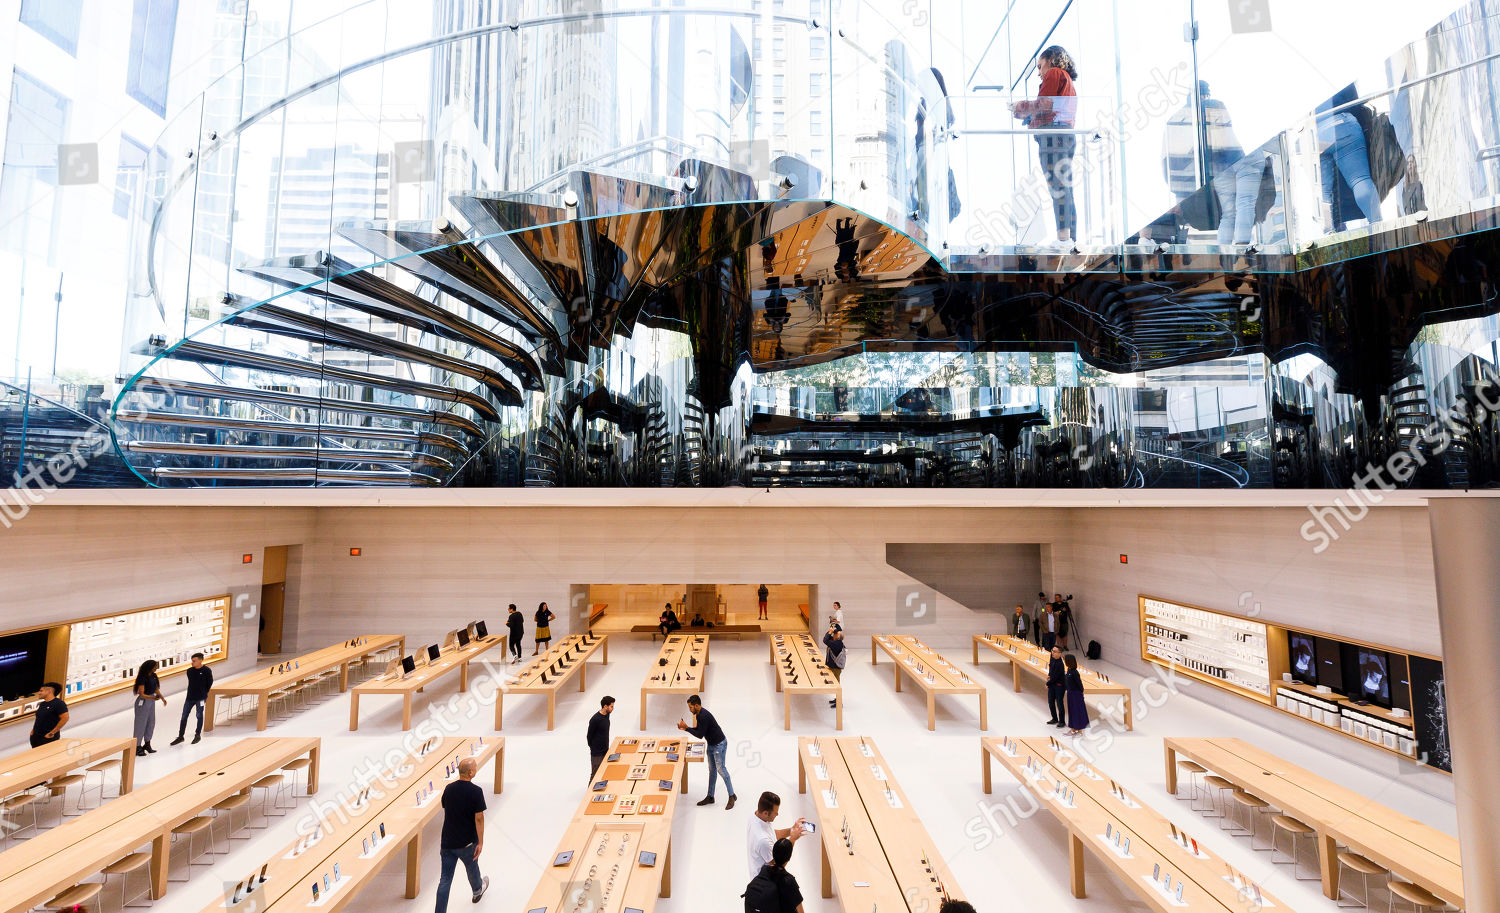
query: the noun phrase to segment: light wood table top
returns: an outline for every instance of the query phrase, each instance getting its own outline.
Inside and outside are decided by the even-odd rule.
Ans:
[[[404,652],[405,637],[401,635],[369,635],[355,638],[350,642],[333,645],[222,681],[215,681],[208,697],[205,709],[205,731],[213,731],[216,698],[232,696],[253,696],[257,698],[257,731],[263,731],[267,728],[269,695],[335,668],[340,669],[340,692],[348,689],[348,667],[351,662],[395,646],[399,652]],[[286,671],[277,670],[289,665]]]
[[[376,874],[404,848],[407,854],[407,899],[418,895],[423,828],[440,812],[443,787],[457,779],[456,764],[462,758],[473,757],[481,768],[494,759],[494,794],[502,793],[505,740],[497,736],[434,738],[371,783],[368,798],[356,806],[342,801],[336,814],[320,816],[316,842],[305,836],[290,842],[266,861],[266,881],[242,896],[240,904],[231,906],[235,885],[228,885],[222,898],[204,907],[202,913],[229,910],[255,911],[336,911],[348,907]],[[340,866],[340,879],[315,907],[312,902],[311,885],[325,874],[332,878],[335,862]],[[260,873],[258,865],[238,876],[247,879]],[[417,796],[427,792],[430,783],[433,791],[418,805]],[[359,783],[341,794],[352,799]],[[385,839],[376,839],[381,824],[387,829]]]
[[[1401,877],[1428,890],[1454,906],[1464,907],[1460,850],[1457,838],[1387,807],[1370,798],[1288,762],[1274,754],[1235,738],[1173,738],[1164,740],[1167,787],[1175,793],[1177,758],[1188,758],[1313,828],[1316,832],[1324,892],[1328,898],[1338,898],[1339,867],[1336,856],[1338,844],[1346,845]]]
[[[79,739],[61,738],[51,743],[0,758],[0,800],[20,793],[37,784],[99,762],[116,753],[121,756],[119,793],[123,796],[133,789],[136,741],[132,738],[89,738]]]
[[[640,730],[645,731],[647,715],[647,695],[652,694],[672,694],[687,695],[703,693],[706,687],[707,668],[710,654],[709,645],[711,639],[704,635],[674,634],[665,638],[655,661],[650,668],[641,689],[640,710]]]
[[[964,899],[958,884],[873,740],[860,737],[801,737],[798,741],[799,793],[806,793],[811,786],[822,853],[822,897],[838,897],[841,908],[852,913],[864,913],[871,909],[917,913],[935,910],[945,897]]]
[[[249,737],[68,822],[0,853],[0,897],[6,898],[11,911],[26,911],[122,858],[144,843],[152,842],[151,878],[158,899],[166,892],[171,830],[230,796],[247,790],[253,782],[304,755],[313,760],[307,771],[307,789],[310,794],[318,789],[319,738],[267,738]]]
[[[773,634],[768,639],[769,659],[777,674],[777,691],[783,694],[784,729],[790,732],[791,694],[831,694],[836,702],[836,730],[842,731],[843,699],[841,683],[826,666],[820,644],[809,634]]]
[[[1243,913],[1247,909],[1288,911],[1288,906],[1211,853],[1204,841],[1189,836],[1178,828],[1181,839],[1173,838],[1174,826],[1167,818],[1079,758],[1058,738],[981,738],[982,777],[985,793],[991,792],[990,760],[997,760],[1068,829],[1073,895],[1085,897],[1083,851],[1086,847],[1151,909],[1163,913]],[[1173,879],[1170,896],[1159,884],[1165,875]],[[1180,906],[1174,898],[1178,883],[1186,885]],[[1117,831],[1121,836],[1118,848],[1112,840]]]
[[[1021,676],[1023,672],[1046,682],[1051,655],[1045,650],[1025,640],[1009,635],[987,635],[975,634],[972,643],[974,665],[979,665],[981,645],[1010,661],[1015,692],[1022,691]],[[1127,731],[1133,730],[1133,713],[1132,694],[1129,686],[1114,682],[1107,676],[1079,665],[1078,669],[1086,697],[1103,696],[1118,696],[1121,700],[1113,705],[1102,708],[1107,713],[1119,713]]]
[[[653,913],[657,897],[670,897],[671,833],[678,793],[673,787],[680,777],[685,791],[688,739],[680,736],[653,738],[617,738],[612,741],[609,754],[595,777],[606,782],[604,789],[587,791],[553,856],[549,858],[535,889],[524,909],[529,913],[570,913],[580,901],[593,913],[621,913],[627,908]],[[622,799],[634,799],[637,811],[627,814],[615,813]],[[676,760],[668,761],[663,747],[676,747]],[[642,852],[657,854],[653,865],[642,862]],[[552,864],[568,851],[573,855],[561,864]],[[631,780],[632,769],[645,775]],[[641,808],[660,809],[654,813],[643,813]],[[610,795],[612,800],[595,801]]]
[[[437,661],[418,666],[411,674],[393,678],[382,675],[365,681],[351,689],[350,732],[358,729],[360,698],[364,695],[397,695],[402,697],[402,731],[409,730],[412,724],[413,695],[455,671],[459,673],[459,692],[467,692],[469,679],[469,663],[489,650],[504,643],[500,637],[492,635],[485,638],[474,640],[462,647],[455,646],[442,650]]]
[[[893,661],[895,668],[894,680],[895,690],[901,692],[903,670],[926,694],[929,732],[935,729],[935,696],[939,694],[973,694],[978,696],[980,713],[979,729],[983,731],[987,729],[987,695],[985,687],[949,662],[939,653],[911,635],[871,635],[871,651],[872,665],[878,665],[877,647],[886,653]]]
[[[608,664],[608,635],[574,634],[564,638],[546,652],[510,675],[504,686],[497,691],[495,701],[495,730],[502,730],[504,698],[508,694],[542,694],[547,696],[548,731],[554,730],[556,697],[562,685],[577,674],[579,678],[578,692],[586,690],[587,660],[598,651],[602,651],[602,664]]]

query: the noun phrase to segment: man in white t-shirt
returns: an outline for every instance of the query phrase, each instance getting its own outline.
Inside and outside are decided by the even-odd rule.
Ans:
[[[763,866],[772,862],[772,847],[778,839],[785,838],[795,843],[803,833],[804,818],[798,818],[790,828],[776,829],[773,824],[779,812],[780,798],[774,793],[767,791],[760,796],[756,810],[748,821],[747,842],[750,877],[754,878]]]

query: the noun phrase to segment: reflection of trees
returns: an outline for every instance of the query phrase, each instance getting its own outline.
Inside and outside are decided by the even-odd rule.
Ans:
[[[1070,365],[1075,357],[1070,353],[1022,353],[866,352],[824,363],[794,367],[779,371],[756,375],[756,385],[764,387],[808,387],[820,389],[873,387],[888,388],[909,388],[1052,387],[1058,384],[1060,359],[1067,359]],[[1091,379],[1079,378],[1080,386],[1092,386]]]

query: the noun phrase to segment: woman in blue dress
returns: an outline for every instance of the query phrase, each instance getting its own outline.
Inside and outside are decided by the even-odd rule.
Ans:
[[[1069,653],[1064,655],[1066,699],[1067,725],[1073,735],[1080,734],[1090,725],[1083,686],[1075,655]]]

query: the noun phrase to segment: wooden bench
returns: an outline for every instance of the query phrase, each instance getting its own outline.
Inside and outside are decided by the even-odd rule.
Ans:
[[[612,741],[609,755],[594,778],[607,784],[600,790],[588,790],[552,856],[547,857],[537,886],[524,908],[529,913],[571,913],[582,899],[588,910],[636,910],[653,913],[657,897],[671,897],[672,827],[678,793],[671,788],[681,777],[683,793],[687,788],[688,739],[677,736],[657,739],[618,738]],[[676,746],[677,761],[669,761],[661,746]],[[642,852],[655,854],[654,862],[642,862]],[[587,881],[591,883],[581,898],[576,894]],[[632,801],[635,807],[627,814],[620,810]],[[555,864],[566,852],[572,854],[563,864]],[[632,780],[632,772],[644,775]],[[594,801],[612,795],[612,800]]]
[[[777,673],[777,691],[783,694],[784,729],[790,731],[791,699],[793,693],[813,695],[832,695],[836,703],[836,730],[842,731],[843,702],[841,682],[826,667],[819,643],[809,634],[773,634],[768,638],[769,660]]]
[[[119,792],[122,796],[131,792],[133,787],[136,741],[132,738],[98,738],[78,739],[62,738],[49,744],[16,753],[0,759],[0,800],[25,792],[33,786],[99,762],[118,752],[120,756],[120,771]],[[103,797],[101,779],[101,803]]]
[[[418,666],[413,673],[396,678],[390,678],[384,675],[367,681],[351,689],[349,731],[358,731],[360,701],[361,695],[399,695],[402,699],[402,731],[411,729],[414,694],[437,682],[441,678],[455,671],[459,673],[459,692],[466,692],[468,688],[470,662],[494,647],[503,645],[504,641],[499,636],[492,635],[472,641],[464,647],[453,647],[441,652],[438,661]]]
[[[799,613],[804,623],[810,624],[810,606],[806,603],[798,603],[798,609]]]
[[[647,695],[652,694],[671,694],[686,695],[699,694],[704,691],[709,654],[710,639],[702,634],[674,634],[664,640],[656,661],[650,668],[641,689],[640,704],[640,730],[645,731],[647,716]]]
[[[807,793],[810,783],[822,854],[821,894],[825,898],[838,897],[841,908],[849,913],[876,911],[936,910],[945,898],[964,899],[957,882],[872,739],[854,737],[801,737],[798,741],[798,793]]]
[[[550,732],[555,726],[556,697],[560,687],[577,673],[579,678],[578,692],[583,692],[586,687],[586,661],[597,651],[602,650],[602,664],[608,664],[608,636],[577,634],[568,636],[516,673],[495,694],[495,730],[502,729],[504,698],[508,695],[531,694],[545,694],[547,698],[547,728]]]
[[[1164,745],[1167,790],[1175,794],[1178,758],[1187,758],[1315,830],[1324,895],[1332,899],[1339,899],[1338,844],[1342,844],[1391,871],[1396,876],[1425,889],[1456,907],[1464,908],[1461,857],[1457,838],[1391,809],[1363,795],[1288,762],[1278,756],[1236,738],[1166,738]]]
[[[201,913],[241,909],[253,913],[304,911],[311,906],[311,885],[326,875],[332,880],[334,864],[339,864],[340,876],[330,893],[320,894],[319,910],[339,911],[353,903],[355,898],[404,846],[406,853],[406,897],[413,900],[419,894],[423,830],[441,810],[441,794],[445,785],[457,779],[456,764],[462,758],[473,757],[481,768],[494,759],[493,793],[499,795],[503,788],[505,740],[499,737],[441,737],[429,740],[371,784],[352,784],[346,793],[350,797],[370,785],[369,799],[357,805],[342,802],[333,815],[323,814],[317,820],[319,839],[307,846],[308,834],[286,845],[267,861],[266,882],[258,882],[259,864],[244,873],[247,882],[253,874],[257,881],[233,904],[236,886],[227,883],[230,875],[225,871],[226,891],[220,899],[206,906]],[[416,797],[427,790],[430,782],[432,791],[419,806]],[[373,839],[383,824],[386,834],[385,839]],[[385,898],[375,905],[383,908]]]
[[[603,617],[608,607],[609,603],[599,603],[591,605],[588,617],[588,626],[591,627]]]
[[[1083,850],[1088,849],[1151,909],[1163,913],[1242,913],[1248,909],[1289,911],[1287,906],[1208,851],[1204,843],[1193,839],[1170,823],[1168,819],[1098,771],[1091,768],[1056,738],[981,738],[981,761],[984,792],[991,792],[991,759],[997,760],[1067,828],[1072,894],[1079,898],[1085,897]],[[1185,885],[1180,905],[1175,899],[1178,883]],[[1163,891],[1161,878],[1171,877],[1170,893]]]
[[[1022,691],[1021,678],[1023,672],[1037,678],[1045,684],[1047,679],[1050,654],[1045,650],[1022,639],[1009,635],[977,635],[973,636],[973,663],[978,666],[980,661],[980,647],[984,646],[1010,662],[1015,692]],[[1112,682],[1107,676],[1079,666],[1079,670],[1086,698],[1097,696],[1117,696],[1119,700],[1102,708],[1104,714],[1121,713],[1126,731],[1133,731],[1133,710],[1131,690],[1128,686]]]
[[[49,829],[0,855],[0,893],[11,910],[28,910],[120,859],[148,842],[152,845],[150,870],[153,897],[160,899],[167,890],[172,830],[229,797],[249,790],[252,783],[301,757],[308,756],[307,791],[310,795],[318,790],[320,740],[316,738],[247,738],[55,828]]]
[[[404,655],[405,637],[400,635],[373,635],[355,638],[349,643],[334,645],[236,677],[214,683],[206,701],[204,730],[214,730],[216,702],[219,698],[235,696],[253,696],[256,700],[256,731],[263,731],[267,728],[269,699],[271,693],[283,690],[337,667],[339,671],[339,688],[341,692],[348,690],[348,671],[350,662],[377,654],[394,646]],[[279,672],[275,670],[290,663],[289,671]]]
[[[737,624],[733,625],[717,624],[711,628],[704,626],[690,626],[685,624],[673,634],[681,633],[714,636],[734,635],[738,639],[743,634],[759,634],[762,630],[760,624]],[[645,633],[651,634],[653,642],[661,633],[658,625],[635,625],[629,631],[634,634]]]
[[[926,692],[928,731],[935,730],[935,697],[940,694],[978,695],[980,716],[979,727],[981,731],[987,730],[987,690],[914,636],[906,635],[871,635],[872,665],[878,665],[877,649],[882,650],[893,660],[895,668],[894,681],[896,692],[902,691],[902,671]]]

